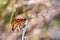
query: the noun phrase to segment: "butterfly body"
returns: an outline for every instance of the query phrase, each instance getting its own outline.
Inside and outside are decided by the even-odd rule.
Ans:
[[[14,19],[14,21],[13,19],[11,23],[12,25],[12,31],[15,31],[17,28],[17,30],[22,29],[24,24],[26,20],[27,19]]]

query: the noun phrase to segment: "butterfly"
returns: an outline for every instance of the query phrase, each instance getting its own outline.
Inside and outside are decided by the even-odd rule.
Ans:
[[[20,28],[21,29],[22,29],[24,24],[26,20],[24,17],[24,19],[20,18],[21,19],[16,19],[12,20],[11,25],[12,25],[12,29],[10,30],[15,31],[17,29],[18,32]]]

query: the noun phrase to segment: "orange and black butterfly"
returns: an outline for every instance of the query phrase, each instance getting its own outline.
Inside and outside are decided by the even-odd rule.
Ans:
[[[17,28],[18,28],[17,32],[18,31],[20,30],[18,29],[22,29],[24,24],[26,20],[24,17],[24,19],[20,18],[21,19],[16,19],[12,20],[11,25],[12,23],[12,29],[10,30],[15,31],[16,29]]]

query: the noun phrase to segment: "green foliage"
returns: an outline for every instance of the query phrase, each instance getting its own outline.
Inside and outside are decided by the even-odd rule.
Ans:
[[[11,0],[6,0],[6,2],[8,3],[4,4],[4,0],[3,1],[1,0],[0,3],[0,16],[1,18],[3,14],[4,15],[3,13],[8,5],[10,1]]]
[[[60,18],[58,19],[56,19],[54,23],[54,25],[60,25]]]
[[[1,18],[2,14],[0,11],[0,16]]]
[[[3,7],[4,3],[3,5],[3,2],[0,1],[0,8]]]
[[[8,16],[7,15],[4,19],[6,24],[7,23],[8,23],[10,19],[11,15],[11,14]]]

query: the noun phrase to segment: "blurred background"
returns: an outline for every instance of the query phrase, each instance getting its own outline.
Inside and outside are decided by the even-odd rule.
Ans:
[[[11,26],[12,28],[11,23],[11,22],[14,18],[15,19],[25,18],[26,15],[29,20],[28,21],[28,26],[27,24],[28,27],[26,31],[25,38],[25,40],[60,40],[60,0],[0,0],[0,40],[21,40],[22,34],[22,30],[19,31],[21,32],[11,32]]]

